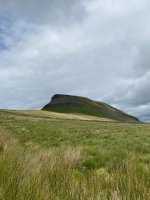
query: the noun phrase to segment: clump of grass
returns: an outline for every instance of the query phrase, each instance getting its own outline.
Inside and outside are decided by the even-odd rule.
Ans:
[[[48,199],[57,200],[129,200],[148,200],[150,193],[150,173],[147,161],[140,164],[138,163],[141,158],[133,154],[129,155],[124,158],[121,157],[111,158],[111,164],[109,167],[89,170],[85,168],[84,163],[88,156],[82,152],[82,148],[74,147],[56,147],[49,149],[34,148],[31,144],[27,147],[20,144],[19,141],[15,140],[7,130],[0,131],[0,140],[5,147],[0,154],[0,199],[5,200],[50,200]]]

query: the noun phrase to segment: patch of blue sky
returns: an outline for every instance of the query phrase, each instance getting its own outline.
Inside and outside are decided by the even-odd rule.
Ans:
[[[0,34],[9,34],[11,32],[11,28],[13,24],[14,20],[11,15],[7,14],[0,14]]]
[[[0,42],[0,51],[6,50],[7,48],[7,47],[1,40]]]
[[[7,48],[7,47],[1,40],[0,42],[0,51],[6,50]]]
[[[8,44],[6,44],[7,42],[6,43],[7,38],[13,38],[14,36],[14,32],[12,26],[13,28],[14,20],[10,14],[3,13],[3,15],[1,12],[0,17],[0,51],[2,51],[8,49]]]

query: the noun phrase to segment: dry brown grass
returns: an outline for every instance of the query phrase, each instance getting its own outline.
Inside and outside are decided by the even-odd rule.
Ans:
[[[11,115],[19,118],[23,118],[27,117],[31,119],[32,118],[34,120],[38,120],[38,118],[41,119],[43,118],[48,120],[49,119],[55,119],[70,120],[93,121],[113,121],[111,122],[116,121],[111,119],[101,117],[91,116],[83,114],[72,114],[58,113],[47,111],[25,110],[23,112],[23,110],[18,111],[14,110],[16,111],[11,110],[7,111],[8,110],[4,111],[4,112],[8,113],[7,112]]]

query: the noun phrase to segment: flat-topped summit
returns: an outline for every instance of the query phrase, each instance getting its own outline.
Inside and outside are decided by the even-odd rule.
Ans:
[[[138,118],[135,117],[127,114],[126,113],[107,104],[102,102],[94,101],[85,97],[76,96],[61,94],[55,94],[51,99],[51,101],[41,109],[44,110],[62,113],[77,113],[90,115],[99,117],[103,117],[116,120],[118,121],[127,122],[139,122]]]

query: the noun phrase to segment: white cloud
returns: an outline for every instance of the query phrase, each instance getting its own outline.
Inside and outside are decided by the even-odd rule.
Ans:
[[[119,107],[146,120],[150,117],[143,106],[149,107],[150,97],[147,91],[149,86],[149,46],[150,36],[149,21],[150,15],[148,10],[150,6],[148,1],[131,1],[107,0],[101,1],[97,0],[91,1],[63,1],[35,1],[31,0],[28,5],[23,1],[13,0],[11,5],[10,1],[4,1],[0,0],[1,8],[1,16],[4,16],[0,23],[0,28],[1,39],[7,48],[0,49],[0,94],[3,94],[0,100],[0,108],[14,108],[19,109],[40,108],[47,102],[54,93],[65,93],[86,96],[93,99],[103,100]],[[11,11],[10,15],[6,14],[8,10]]]

